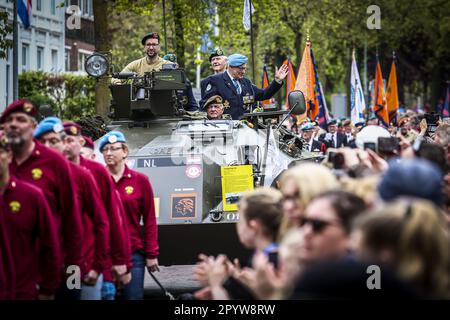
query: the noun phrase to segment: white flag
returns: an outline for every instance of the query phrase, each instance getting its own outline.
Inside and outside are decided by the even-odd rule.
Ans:
[[[248,31],[249,31],[251,26],[250,23],[250,4],[249,0],[244,0],[244,4],[243,19],[243,25],[245,30]],[[253,3],[251,7],[252,16],[254,12],[255,11],[253,5]]]
[[[356,62],[355,55],[355,51],[353,50],[352,58],[351,77],[351,90],[350,94],[351,112],[351,123],[356,124],[364,121],[363,111],[365,108],[365,101],[360,79]]]

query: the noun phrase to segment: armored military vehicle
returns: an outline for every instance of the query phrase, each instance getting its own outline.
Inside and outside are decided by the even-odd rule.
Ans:
[[[142,76],[131,74],[114,74],[122,82],[110,86],[112,97],[109,129],[124,132],[129,148],[128,166],[148,176],[154,190],[156,214],[159,227],[160,263],[166,265],[195,263],[199,253],[216,255],[222,253],[245,260],[249,252],[242,247],[238,241],[235,224],[238,219],[237,204],[242,193],[257,186],[270,186],[275,184],[278,177],[288,167],[306,159],[314,159],[317,155],[307,154],[302,149],[302,139],[284,129],[281,118],[285,119],[291,114],[300,114],[305,112],[305,103],[303,95],[300,91],[293,92],[289,97],[290,110],[250,113],[244,115],[245,121],[193,119],[187,118],[176,92],[185,88],[184,70],[172,69],[149,73]],[[100,67],[95,65],[101,57],[86,61],[86,69],[95,76]]]

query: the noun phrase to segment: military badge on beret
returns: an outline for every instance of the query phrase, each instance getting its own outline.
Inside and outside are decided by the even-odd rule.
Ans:
[[[27,102],[25,102],[23,106],[23,110],[27,113],[30,113],[33,109],[33,105],[31,103]]]
[[[108,137],[108,141],[109,143],[113,143],[117,142],[118,138],[117,140],[117,136],[113,135],[111,135]]]
[[[32,178],[35,180],[37,180],[41,179],[41,178],[43,174],[42,170],[39,168],[36,168],[32,169]]]
[[[14,213],[16,213],[20,211],[21,206],[20,202],[16,201],[13,201],[9,203],[10,210]]]
[[[78,130],[75,126],[71,126],[70,129],[71,134],[76,135],[78,134]]]

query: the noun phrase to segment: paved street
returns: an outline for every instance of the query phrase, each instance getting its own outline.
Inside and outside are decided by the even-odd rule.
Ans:
[[[177,265],[179,266],[160,267],[160,272],[155,273],[155,275],[158,280],[175,298],[180,294],[194,291],[200,288],[199,283],[193,279],[193,272],[192,274],[193,265]],[[162,299],[164,298],[163,294],[158,286],[148,273],[146,273],[145,282],[145,299]]]

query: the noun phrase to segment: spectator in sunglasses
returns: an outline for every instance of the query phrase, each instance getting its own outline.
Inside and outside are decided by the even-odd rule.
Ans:
[[[337,260],[346,256],[349,252],[349,245],[351,225],[354,218],[366,209],[366,205],[364,201],[356,195],[343,191],[336,190],[327,192],[315,197],[305,210],[305,215],[300,220],[300,229],[303,235],[303,243],[300,252],[300,259],[302,264],[307,265],[325,260]]]

